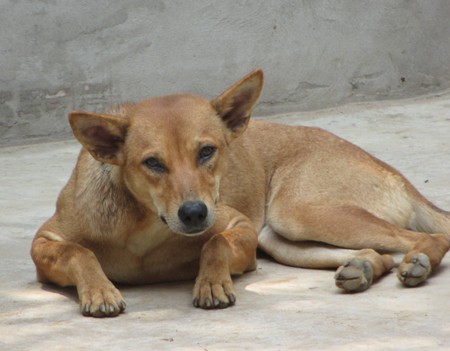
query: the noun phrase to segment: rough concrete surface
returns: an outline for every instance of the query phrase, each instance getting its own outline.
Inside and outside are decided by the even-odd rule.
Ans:
[[[442,266],[425,285],[415,288],[402,288],[393,271],[367,291],[359,294],[343,294],[334,285],[332,271],[300,269],[279,265],[266,258],[260,258],[258,270],[234,279],[238,299],[236,306],[224,310],[208,311],[193,308],[191,304],[192,282],[121,288],[128,305],[125,314],[113,319],[95,319],[80,316],[74,289],[62,289],[37,283],[29,253],[30,244],[37,227],[52,214],[57,194],[65,183],[75,163],[79,147],[75,140],[5,148],[0,149],[0,350],[9,350],[217,350],[450,350],[450,254],[445,258]],[[354,104],[328,110],[270,117],[273,121],[297,124],[321,126],[342,136],[365,148],[402,171],[417,187],[437,205],[450,210],[450,138],[450,92],[439,95],[400,101]]]
[[[185,1],[179,0],[57,0],[0,0],[0,145],[11,144],[19,139],[40,138],[50,135],[69,135],[65,115],[72,109],[99,110],[113,103],[180,91],[194,91],[204,96],[213,97],[250,70],[259,67],[265,69],[267,82],[257,113],[275,113],[331,107],[344,102],[416,96],[450,87],[450,2],[446,0],[352,0],[330,1],[304,0],[232,1],[210,0]]]

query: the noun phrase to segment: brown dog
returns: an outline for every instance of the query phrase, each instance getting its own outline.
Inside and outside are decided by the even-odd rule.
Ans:
[[[398,251],[406,254],[398,270],[398,277],[405,286],[413,286],[423,282],[440,262],[450,246],[450,215],[431,204],[397,171],[348,142],[320,129],[278,125],[248,120],[262,89],[263,75],[261,70],[255,70],[211,102],[195,95],[176,95],[154,98],[138,103],[127,103],[104,115],[74,111],[69,117],[74,134],[83,146],[71,178],[59,197],[55,214],[39,230],[32,244],[32,257],[36,265],[39,280],[77,288],[82,314],[96,316],[115,316],[125,309],[124,299],[111,281],[136,284],[197,278],[193,292],[193,305],[204,308],[222,308],[235,304],[231,275],[255,269],[257,245],[281,263],[302,267],[339,267],[335,277],[337,286],[348,291],[366,290],[373,281],[393,267],[393,258],[378,252]]]

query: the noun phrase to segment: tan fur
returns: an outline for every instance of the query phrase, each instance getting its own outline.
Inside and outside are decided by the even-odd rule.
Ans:
[[[197,278],[193,293],[194,306],[205,308],[220,308],[235,304],[231,275],[255,269],[259,231],[259,247],[284,264],[313,268],[338,267],[335,284],[348,291],[360,291],[368,288],[374,280],[393,267],[393,260],[383,251],[399,251],[407,254],[399,269],[399,278],[407,286],[417,285],[428,277],[431,269],[438,265],[450,246],[450,215],[432,205],[397,171],[348,142],[320,129],[278,125],[248,120],[262,88],[262,71],[255,70],[211,102],[195,95],[174,95],[149,99],[139,103],[124,104],[106,114],[72,112],[69,118],[74,134],[83,146],[71,178],[59,196],[55,213],[39,230],[32,244],[32,257],[36,265],[39,280],[66,286],[77,286],[82,314],[97,316],[115,316],[125,309],[123,297],[110,281],[137,284]]]

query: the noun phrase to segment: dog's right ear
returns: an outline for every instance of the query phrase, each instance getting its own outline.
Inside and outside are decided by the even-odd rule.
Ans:
[[[119,165],[123,162],[123,152],[122,148],[129,123],[127,119],[121,118],[115,116],[75,111],[69,114],[69,121],[75,136],[79,141],[91,154],[96,160],[107,163]]]

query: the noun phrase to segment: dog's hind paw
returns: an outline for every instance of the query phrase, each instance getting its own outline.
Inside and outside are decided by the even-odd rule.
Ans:
[[[110,282],[109,285],[99,288],[89,289],[79,294],[81,311],[84,316],[103,317],[112,317],[116,316],[125,310],[126,304],[120,292]]]
[[[193,291],[193,306],[205,309],[219,309],[228,307],[234,305],[236,301],[236,299],[231,278],[220,281],[216,280],[212,281],[205,279],[197,279]]]
[[[368,289],[372,283],[373,279],[373,269],[371,264],[368,260],[356,258],[349,261],[343,265],[338,268],[335,274],[335,280],[336,286],[348,292],[360,292]]]
[[[403,261],[400,265],[397,272],[397,278],[401,281],[403,285],[410,287],[416,286],[423,282],[427,279],[431,272],[431,265],[428,256],[422,253],[418,253],[410,256],[407,255]]]

